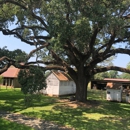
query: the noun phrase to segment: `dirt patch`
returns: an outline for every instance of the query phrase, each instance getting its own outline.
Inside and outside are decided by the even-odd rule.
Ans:
[[[100,102],[95,100],[88,100],[85,102],[71,101],[68,100],[70,99],[60,99],[59,102],[64,103],[61,105],[68,106],[74,108],[82,107],[87,108],[98,107],[100,104]]]

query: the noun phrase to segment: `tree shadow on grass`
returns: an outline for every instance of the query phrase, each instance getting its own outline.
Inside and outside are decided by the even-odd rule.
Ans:
[[[73,108],[62,104],[56,105],[54,106],[52,110],[41,110],[38,112],[30,112],[24,113],[25,115],[39,117],[46,120],[55,122],[56,123],[62,125],[71,127],[76,129],[77,130],[119,130],[117,129],[125,130],[129,130],[130,128],[130,118],[129,114],[130,114],[129,104],[126,104],[126,108],[125,106],[119,103],[107,102],[105,102],[96,107],[87,108],[83,107]],[[99,114],[99,118],[96,119],[96,115],[98,116]],[[101,114],[101,118],[100,116]]]
[[[112,102],[107,101],[103,102],[101,106],[100,105],[101,109],[97,109],[97,112],[104,113],[107,115],[123,116],[129,116],[130,114],[130,104],[117,102]]]
[[[12,100],[17,99],[15,100],[19,99],[23,99],[24,97],[24,95],[19,91],[7,90],[5,91],[0,91],[0,100],[8,100],[8,99]]]
[[[0,110],[3,111],[3,110],[6,111],[13,111],[18,108],[22,109],[21,108],[22,101],[24,97],[24,96],[20,91],[16,90],[17,91],[11,90],[3,90],[5,91],[0,91]]]
[[[16,91],[12,90],[3,90],[5,91],[0,91],[0,111],[4,111],[2,110],[12,112],[18,112],[25,109],[29,107],[33,107],[48,106],[54,104],[56,102],[56,98],[54,98],[42,95],[40,100],[37,95],[33,95],[31,101],[30,100],[26,102],[25,99],[24,101],[25,96],[21,91],[17,90]]]
[[[33,130],[33,129],[27,126],[22,125],[24,124],[21,125],[14,122],[10,122],[10,121],[0,118],[0,130]]]

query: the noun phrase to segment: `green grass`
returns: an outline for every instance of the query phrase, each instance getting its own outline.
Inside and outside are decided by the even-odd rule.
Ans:
[[[16,122],[11,122],[7,120],[0,118],[0,130],[35,130],[33,128],[26,126],[22,124],[14,123]]]
[[[34,100],[34,101],[31,107],[26,108],[24,104],[24,99],[23,101],[24,96],[20,91],[19,89],[12,90],[10,89],[3,89],[1,90],[0,91],[0,110],[6,110],[12,112],[16,112],[21,113],[25,115],[44,119],[50,121],[52,121],[58,124],[63,125],[74,128],[77,130],[119,130],[117,129],[126,130],[130,130],[130,104],[125,103],[111,102],[105,100],[105,96],[106,96],[104,91],[92,90],[88,90],[88,101],[87,106],[82,106],[82,105],[76,108],[74,108],[67,106],[67,103],[63,102],[58,102],[57,98],[45,96],[42,96],[41,100],[39,101]]]

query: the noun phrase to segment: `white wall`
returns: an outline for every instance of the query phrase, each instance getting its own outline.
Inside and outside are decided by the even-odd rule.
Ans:
[[[107,93],[106,96],[107,100],[116,101],[117,101],[121,102],[122,98],[122,90],[121,89],[117,90],[113,89],[107,89],[107,91],[105,92],[111,92],[109,94]]]
[[[47,86],[46,90],[43,90],[44,95],[45,94],[52,95],[58,95],[59,93],[59,81],[52,72],[47,78],[46,80]]]
[[[74,94],[76,91],[76,86],[74,82],[72,81],[61,81],[60,84],[59,91],[59,95],[61,95]]]
[[[44,91],[43,89],[42,92],[43,94],[52,95],[57,95],[57,96],[70,94],[74,94],[76,91],[76,86],[74,82],[72,81],[59,81],[56,76],[52,73],[47,77],[46,81],[47,85],[47,87]]]

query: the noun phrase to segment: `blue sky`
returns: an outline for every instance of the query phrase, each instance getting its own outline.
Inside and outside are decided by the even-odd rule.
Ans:
[[[12,36],[6,36],[2,35],[1,31],[0,33],[0,43],[1,41],[0,45],[0,49],[1,48],[5,46],[8,46],[6,47],[10,50],[20,49],[28,53],[33,49],[35,48],[23,42],[21,44],[21,41],[19,39],[15,38]],[[113,62],[114,64],[114,65],[122,67],[126,67],[127,65],[130,61],[130,56],[123,54],[118,54],[116,60],[115,58]]]

